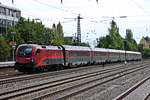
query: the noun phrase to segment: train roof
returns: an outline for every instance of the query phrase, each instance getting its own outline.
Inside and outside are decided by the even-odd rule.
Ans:
[[[45,45],[31,44],[22,44],[17,47],[24,46],[33,46],[40,49],[45,48],[47,50],[62,50],[62,46],[66,49],[64,50],[73,50],[88,51],[92,51],[90,50],[95,51],[110,52],[119,53],[117,52],[122,53],[126,53],[124,52],[131,54],[142,54],[139,52],[132,51],[118,50],[114,49],[100,48],[93,48],[81,46],[74,46],[66,45],[59,46]]]
[[[98,51],[107,52],[109,51],[105,48],[92,48],[92,51]]]
[[[130,51],[126,51],[126,53],[135,54],[141,54],[141,52]]]
[[[125,53],[125,50],[118,50],[118,52],[123,53]]]
[[[43,49],[43,48],[47,50],[56,50],[60,49],[58,50],[63,49],[59,46],[54,46],[48,45],[44,45],[32,44],[21,44],[20,46],[19,44],[19,48],[21,46],[32,46],[37,48],[38,49]]]
[[[123,50],[112,49],[108,49],[108,52],[119,53],[125,53],[125,51]]]
[[[47,50],[62,50],[62,47],[58,46],[53,46],[49,45],[51,46],[43,46],[45,47],[41,46]]]
[[[112,49],[108,49],[109,52],[115,52],[126,53],[124,52],[131,54],[142,54],[140,52],[130,51],[120,50]]]
[[[24,46],[31,46],[38,47],[42,47],[40,45],[34,44],[22,44],[20,45],[19,46],[19,47]]]
[[[74,50],[87,51],[91,51],[91,48],[90,47],[78,46],[74,46],[66,45],[62,45],[65,49],[66,50]]]

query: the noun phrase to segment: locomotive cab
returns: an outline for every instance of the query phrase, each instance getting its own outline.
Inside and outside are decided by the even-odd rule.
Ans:
[[[16,51],[16,58],[15,69],[16,69],[22,72],[28,72],[45,71],[51,69],[55,69],[55,67],[63,67],[60,65],[64,65],[64,56],[62,48],[58,46],[47,46],[43,45],[29,44],[23,44],[19,46]]]
[[[16,58],[15,69],[16,69],[22,72],[27,71],[34,70],[34,66],[36,63],[34,58],[35,52],[34,53],[35,49],[34,46],[30,45],[24,45],[26,44],[19,46],[16,51]]]

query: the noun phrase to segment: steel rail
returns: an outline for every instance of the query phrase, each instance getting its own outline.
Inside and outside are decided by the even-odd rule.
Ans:
[[[93,77],[93,75],[89,76],[91,75],[86,75],[88,76],[81,76],[83,77],[79,76],[81,77],[77,76],[80,78],[75,77],[75,79],[71,78],[70,77],[70,81],[69,79],[67,80],[68,79],[60,80],[63,82],[58,82],[58,80],[55,84],[53,83],[50,84],[50,82],[48,86],[46,83],[46,86],[44,86],[34,87],[34,89],[30,87],[31,88],[28,92],[26,89],[23,93],[22,90],[20,93],[19,91],[17,95],[17,92],[15,96],[13,92],[12,94],[14,95],[8,94],[12,96],[8,97],[8,95],[4,96],[1,96],[1,99],[7,99],[22,95],[34,92],[41,90],[46,89],[50,87],[58,86],[59,85],[66,84],[66,83],[75,81],[87,78],[92,77]],[[100,79],[102,79],[107,78],[111,76],[111,78],[113,74],[116,78],[115,74],[116,75],[122,73],[125,71],[131,71],[129,70],[134,69],[136,71],[140,69],[136,67],[138,66],[135,67],[137,68],[133,67],[135,68],[130,68],[120,72],[114,73],[110,75],[104,76],[101,78]],[[97,81],[98,79],[95,79],[89,82]],[[145,67],[142,67],[143,65],[140,66],[139,64],[140,68],[141,69]],[[96,73],[94,76],[99,75]],[[98,74],[101,75],[102,73]],[[102,72],[105,73],[107,72]],[[124,73],[123,75],[125,75]],[[73,88],[72,86],[71,88]]]
[[[127,90],[123,93],[118,96],[114,99],[112,100],[121,100],[126,97],[135,90],[142,85],[148,80],[150,79],[150,76],[149,76],[145,78],[136,84],[132,87]],[[145,98],[144,100],[146,100],[148,98],[150,94],[148,94]]]
[[[128,68],[124,66],[118,66],[120,67],[116,67],[114,68],[108,69],[97,71],[92,72],[80,75],[76,75],[71,77],[65,78],[60,79],[51,81],[52,82],[47,82],[40,84],[27,87],[18,89],[11,90],[3,93],[0,93],[0,96],[12,93],[18,91],[22,91],[23,90],[32,88],[37,87],[43,85],[51,84],[61,81],[66,80],[68,81],[65,83],[70,82],[72,82],[67,80],[71,79],[76,78],[76,77],[80,77],[80,78],[81,79],[86,78],[90,76],[94,76],[107,73],[110,72],[112,72],[121,68]],[[77,79],[76,80],[80,79],[79,78]],[[81,78],[82,77],[84,78]]]
[[[22,76],[12,77],[13,78],[0,79],[0,85],[14,82],[22,81],[34,79],[44,77],[57,75],[64,74],[69,72],[70,73],[76,71],[78,71],[82,69],[82,70],[89,69],[89,67],[84,67],[86,68],[81,67],[81,69],[79,68],[75,69],[71,69],[59,71],[55,72],[57,71],[52,72],[40,73],[41,74],[37,73],[39,74],[34,74]],[[115,69],[116,68],[124,67],[124,65],[120,65],[116,67],[115,65]],[[103,71],[110,69],[110,70],[114,68],[109,68],[108,69],[100,70]],[[129,65],[129,66],[133,66],[131,65],[133,64]],[[92,69],[91,65],[90,68]]]
[[[103,80],[103,81],[96,83],[97,79],[95,80],[90,81],[86,83],[81,84],[76,86],[67,88],[63,90],[57,91],[53,93],[49,94],[51,93],[46,94],[42,96],[40,96],[36,98],[32,99],[35,100],[45,99],[43,98],[48,97],[55,94],[60,94],[60,93],[65,91],[69,91],[69,89],[73,90],[73,92],[67,93],[68,94],[63,93],[66,94],[59,97],[55,99],[60,100],[64,100],[68,98],[81,93],[88,90],[100,85],[104,84],[111,81],[121,77],[127,75],[136,71],[138,71],[147,67],[140,67],[142,68],[134,69],[132,70],[134,71],[130,71],[126,73],[122,73],[121,71],[120,75],[118,72],[118,76],[113,75],[115,76],[113,77],[108,77],[108,78]],[[82,85],[84,85],[89,83],[92,82],[92,85],[88,86],[89,87],[79,88],[79,90],[74,91],[75,89],[76,88]]]

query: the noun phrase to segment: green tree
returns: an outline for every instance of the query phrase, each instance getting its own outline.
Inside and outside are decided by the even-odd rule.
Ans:
[[[19,21],[15,27],[15,30],[20,34],[21,40],[22,41],[18,41],[22,43],[27,43],[29,38],[29,29],[27,28],[28,26],[29,21],[28,19],[28,24],[25,18],[21,17]]]
[[[58,45],[56,44],[61,44],[63,43],[63,39],[60,39],[60,37],[63,37],[63,29],[60,23],[59,23],[57,27],[56,28],[56,24],[54,28],[50,29],[51,28],[46,28],[41,22],[37,22],[34,20],[26,19],[22,17],[21,17],[17,24],[15,26],[9,27],[8,31],[9,32],[2,37],[5,38],[6,41],[5,42],[7,43],[6,47],[7,49],[7,45],[9,47],[8,43],[9,44],[11,44],[13,41],[17,43],[15,44],[18,45],[24,43],[29,43],[29,42],[41,44],[45,43],[49,44],[53,44]],[[7,58],[8,54],[12,54],[8,47],[8,52],[7,51],[5,52],[2,50],[1,49],[1,53],[3,52],[4,54],[2,55],[6,55]],[[1,41],[3,45],[4,44],[6,43],[2,42],[3,41],[1,38]],[[1,48],[2,48],[5,46],[1,45],[0,44]],[[12,33],[13,31],[15,34],[14,36]],[[60,35],[58,34],[59,32],[60,34]]]
[[[119,32],[119,28],[117,26],[116,22],[113,20],[112,19],[111,26],[112,27],[108,28],[109,34],[105,36],[107,37],[100,37],[98,43],[97,47],[109,48],[116,49],[124,49],[124,44],[123,39],[120,35]]]
[[[53,24],[52,27],[52,33],[53,37],[52,44],[59,45],[58,36],[57,29],[55,24]]]
[[[8,35],[7,33],[6,36],[5,36],[9,44],[10,43],[15,42],[15,43],[20,44],[22,43],[21,34],[17,31],[19,30],[15,30],[17,29],[13,27],[10,27],[8,31]]]
[[[44,36],[45,40],[45,43],[48,44],[53,44],[54,36],[53,30],[49,28],[45,28]]]
[[[45,41],[44,37],[45,29],[44,25],[40,22],[35,22],[34,20],[30,21],[30,19],[28,19],[26,20],[25,18],[21,17],[19,21],[15,27],[11,27],[9,30],[9,33],[7,37],[9,37],[9,40],[11,40],[11,32],[16,32],[15,41],[18,43],[16,44],[25,43],[31,42],[36,43],[44,43]]]
[[[6,40],[5,42],[5,38],[2,36],[0,36],[0,59],[1,61],[5,59],[6,61],[8,58],[9,56],[10,58],[11,48],[7,42]]]
[[[144,48],[143,51],[143,58],[150,58],[150,49],[148,48]]]
[[[64,44],[68,45],[72,45],[75,44],[75,40],[71,38],[64,37]]]
[[[46,34],[44,25],[40,22],[35,22],[33,20],[31,24],[30,22],[31,27],[30,31],[29,34],[30,32],[31,41],[35,43],[41,44],[45,42],[45,36],[44,35]]]
[[[123,39],[120,35],[119,32],[119,28],[118,28],[116,23],[113,19],[111,23],[111,28],[108,29],[111,40],[110,43],[110,48],[117,49],[123,49],[124,48]]]
[[[101,37],[99,38],[97,47],[107,48],[111,48],[110,41],[111,43],[111,37],[108,35],[105,36],[107,37]]]
[[[21,17],[19,21],[15,27],[13,27],[9,28],[9,32],[6,36],[9,41],[12,41],[12,37],[11,32],[16,32],[15,38],[15,42],[16,40],[17,44],[26,43],[31,43],[29,42],[41,44],[45,43],[48,44],[52,44],[57,45],[64,44],[64,39],[63,28],[60,22],[57,25],[57,27],[54,23],[51,29],[44,26],[41,22],[37,22],[34,20],[26,19],[22,17]]]
[[[133,34],[131,30],[130,29],[126,29],[126,35],[125,39],[126,43],[126,50],[135,51],[137,51],[138,47],[137,43],[136,42],[133,38]]]
[[[57,45],[61,45],[64,44],[64,38],[63,29],[61,24],[60,21],[57,25],[57,27],[54,23],[52,26],[53,34],[54,39],[53,40],[53,44]]]
[[[57,31],[59,42],[60,44],[64,44],[64,37],[63,28],[60,22],[58,23],[56,29],[57,27]]]

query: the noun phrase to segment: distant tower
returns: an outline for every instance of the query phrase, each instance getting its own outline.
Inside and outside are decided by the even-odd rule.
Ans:
[[[80,13],[77,18],[77,43],[80,44],[81,42],[81,32],[80,19],[84,19],[81,17],[80,18]]]

